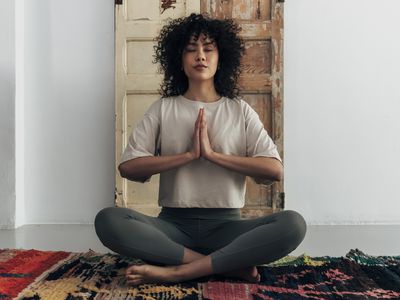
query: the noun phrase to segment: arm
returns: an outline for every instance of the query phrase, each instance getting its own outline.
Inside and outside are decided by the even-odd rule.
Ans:
[[[192,138],[192,146],[190,151],[181,154],[160,156],[148,156],[135,158],[121,163],[118,168],[122,177],[134,181],[145,182],[148,178],[154,174],[163,172],[186,164],[200,157],[200,142],[199,138],[200,132],[200,110],[195,125],[195,126]]]
[[[283,179],[283,168],[282,164],[279,160],[272,157],[259,156],[257,157],[247,157],[231,155],[216,152],[212,149],[208,135],[207,128],[207,124],[204,113],[202,111],[200,125],[200,139],[201,155],[210,161],[221,166],[240,173],[254,178],[258,181],[266,180],[279,181]]]
[[[190,162],[194,159],[190,152],[180,154],[167,156],[153,156],[141,157],[137,158],[124,162],[119,165],[118,169],[122,177],[133,181],[137,181],[144,182],[148,178],[154,174],[169,170],[181,166]]]
[[[208,160],[221,166],[248,176],[256,178],[278,181],[282,180],[283,176],[283,167],[280,161],[274,158],[266,157],[246,157],[230,155],[219,153],[212,151],[207,157]]]

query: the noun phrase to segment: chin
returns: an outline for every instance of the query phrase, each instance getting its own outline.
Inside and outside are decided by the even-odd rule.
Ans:
[[[195,74],[191,76],[188,76],[188,79],[195,81],[206,81],[211,80],[215,77],[213,76],[206,75],[204,74],[205,75],[199,74]]]

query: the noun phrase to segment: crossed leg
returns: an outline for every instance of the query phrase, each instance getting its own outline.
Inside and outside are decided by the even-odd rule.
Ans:
[[[126,279],[129,284],[136,285],[148,282],[150,283],[163,282],[179,282],[213,274],[216,273],[213,271],[211,255],[204,255],[189,249],[185,247],[184,258],[181,265],[162,267],[147,264],[145,265],[133,265],[126,269]],[[220,274],[222,275],[239,278],[243,279],[250,282],[260,282],[260,276],[255,266],[235,270],[221,273]]]
[[[297,213],[293,211],[285,211],[251,220],[235,220],[210,232],[204,239],[204,245],[213,245],[214,252],[204,255],[189,249],[191,243],[183,233],[177,230],[174,226],[156,218],[149,217],[131,210],[118,208],[109,208],[106,213],[101,212],[96,216],[95,225],[96,231],[103,244],[115,252],[145,260],[164,263],[168,266],[162,267],[150,264],[129,266],[126,272],[128,282],[135,285],[147,282],[179,282],[214,274],[219,274],[242,278],[248,281],[256,282],[260,279],[255,265],[271,262],[288,254],[298,246],[305,236],[306,227],[304,219]]]

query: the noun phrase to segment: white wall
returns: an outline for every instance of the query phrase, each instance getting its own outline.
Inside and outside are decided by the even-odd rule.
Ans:
[[[15,220],[15,143],[15,108],[14,104],[15,92],[15,27],[14,0],[4,0],[0,2],[0,228],[14,226]]]
[[[400,122],[395,119],[400,113],[400,101],[397,81],[400,77],[400,42],[396,39],[400,22],[397,13],[400,9],[400,2],[393,0],[380,1],[378,5],[370,0],[337,1],[285,0],[285,171],[286,209],[295,209],[302,213],[309,224],[326,223],[400,223],[400,206],[396,187],[400,178],[399,137]],[[113,205],[114,189],[114,98],[113,1],[103,0],[80,1],[42,0],[25,1],[25,189],[26,223],[91,223],[97,211],[103,207]],[[8,222],[14,196],[13,169],[13,129],[13,38],[8,34],[13,28],[11,1],[0,3],[0,63],[1,88],[0,131],[0,222]]]
[[[398,190],[400,175],[400,94],[399,90],[400,68],[400,41],[398,37],[400,25],[400,2],[395,0],[376,1],[368,0],[338,1],[286,0],[285,6],[285,159],[287,207],[301,212],[309,223],[400,223],[400,196]]]
[[[108,0],[73,1],[51,0],[25,0],[25,189],[26,223],[93,223],[95,213],[103,207],[113,206],[114,194],[114,54],[113,50],[114,34],[114,3]]]

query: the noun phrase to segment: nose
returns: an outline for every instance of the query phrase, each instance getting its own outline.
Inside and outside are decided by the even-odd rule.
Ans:
[[[198,52],[197,51],[196,61],[203,61],[205,60],[205,56],[204,51],[200,48]]]

